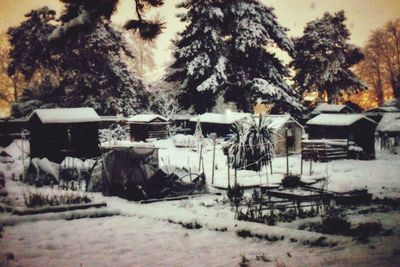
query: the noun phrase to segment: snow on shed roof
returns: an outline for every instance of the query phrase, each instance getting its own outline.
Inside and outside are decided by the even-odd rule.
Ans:
[[[225,124],[231,124],[241,120],[251,118],[251,114],[250,113],[230,112],[228,113],[205,113],[194,117],[189,120],[192,122],[197,122],[198,120],[202,123],[206,123]]]
[[[300,123],[295,120],[290,114],[283,114],[281,115],[268,115],[268,118],[270,122],[269,127],[272,129],[281,129],[287,122],[291,121],[297,124],[301,127],[303,127]],[[259,116],[260,115],[253,115],[253,118],[257,120],[258,120]]]
[[[366,110],[365,112],[369,113],[378,112],[399,112],[400,110],[396,107],[376,107],[378,108],[374,108]]]
[[[148,123],[153,121],[156,119],[160,119],[161,121],[168,122],[168,119],[160,115],[154,114],[139,114],[133,116],[128,119],[128,122],[137,122]]]
[[[385,113],[383,116],[376,129],[376,131],[381,132],[400,132],[400,112],[396,112],[398,113]]]
[[[372,123],[376,124],[374,121],[361,114],[321,114],[306,122],[308,123],[305,124],[310,125],[316,125],[337,126],[349,126],[360,120],[364,119]]]
[[[316,113],[331,112],[339,112],[343,110],[345,108],[347,108],[352,109],[346,105],[340,104],[336,104],[320,103],[312,112],[312,113]]]
[[[34,110],[29,118],[30,120],[35,113],[42,123],[46,124],[53,123],[72,123],[95,122],[100,122],[100,117],[93,108],[87,107],[80,108],[60,108],[38,109]]]

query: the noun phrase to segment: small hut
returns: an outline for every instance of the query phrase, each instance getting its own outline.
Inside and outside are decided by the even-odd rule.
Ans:
[[[118,116],[100,116],[100,123],[99,128],[102,129],[107,129],[113,126],[118,124],[121,125],[126,125],[128,119],[122,116],[116,115]]]
[[[378,123],[379,123],[383,116],[387,113],[395,113],[400,112],[400,108],[399,110],[397,107],[379,107],[375,108],[369,109],[364,112],[364,115]]]
[[[336,140],[340,139],[343,140],[347,140],[347,144],[353,141],[356,146],[361,148],[365,154],[366,158],[375,158],[375,147],[374,149],[376,123],[372,120],[361,114],[321,114],[312,119],[307,122],[308,129],[307,130],[310,140],[332,139]]]
[[[226,135],[231,133],[231,130],[234,123],[238,123],[243,122],[251,118],[251,114],[247,113],[231,112],[225,113],[205,113],[197,116],[190,119],[191,126],[194,130],[196,123],[200,122],[203,135],[207,136],[207,135],[212,133],[216,133],[218,137],[225,137]]]
[[[292,117],[288,113],[283,115],[269,115],[268,118],[270,121],[270,127],[273,132],[272,138],[272,142],[275,150],[275,155],[286,155],[286,143],[287,141],[288,152],[292,154],[293,153],[301,153],[301,143],[304,130],[303,126]]]
[[[355,111],[353,109],[346,105],[340,104],[336,104],[320,103],[311,113],[312,117],[316,116],[320,114],[340,114],[355,113]]]
[[[188,114],[175,114],[170,120],[171,126],[174,127],[175,133],[188,134],[193,134],[194,132],[194,128],[192,128],[191,129],[190,120],[193,116]]]
[[[395,112],[397,113],[385,113],[379,123],[376,129],[376,131],[380,139],[381,143],[381,148],[389,148],[391,144],[392,145],[397,146],[400,144],[400,112]]]
[[[167,138],[168,134],[168,126],[169,124],[168,119],[162,116],[153,114],[143,114],[139,115],[136,115],[128,119],[128,123],[130,126],[131,141],[146,141],[146,139],[152,138],[159,139],[163,139]]]
[[[94,108],[65,108],[43,109],[37,109],[29,116],[28,122],[31,133],[30,137],[31,153],[31,158],[38,157],[42,158],[45,157],[52,161],[60,163],[66,156],[81,158],[90,158],[99,156],[100,152],[98,138],[98,126],[100,119]]]

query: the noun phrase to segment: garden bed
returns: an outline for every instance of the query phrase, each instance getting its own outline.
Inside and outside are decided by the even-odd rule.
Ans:
[[[75,210],[81,209],[96,208],[105,207],[108,205],[104,202],[101,202],[97,203],[91,203],[73,204],[65,205],[51,206],[47,206],[36,208],[29,208],[17,207],[13,210],[13,214],[18,215],[29,215],[45,213],[52,212],[61,212]]]

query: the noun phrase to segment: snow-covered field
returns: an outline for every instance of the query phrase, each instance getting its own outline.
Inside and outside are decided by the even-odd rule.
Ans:
[[[88,218],[69,220],[73,212],[61,214],[32,215],[26,216],[22,219],[4,213],[0,215],[0,223],[6,223],[3,236],[0,240],[0,265],[9,266],[239,266],[243,256],[247,258],[249,266],[396,266],[400,261],[400,213],[396,211],[351,216],[351,221],[356,223],[371,220],[379,220],[385,229],[393,229],[393,236],[373,236],[367,244],[359,244],[350,237],[325,235],[329,242],[338,244],[334,247],[313,247],[302,243],[318,239],[322,234],[295,229],[303,220],[298,220],[291,224],[283,223],[274,226],[234,220],[234,213],[224,195],[216,195],[217,189],[210,187],[210,194],[198,196],[185,200],[147,204],[140,204],[115,197],[105,197],[95,193],[90,195],[97,201],[106,201],[107,207],[102,210],[116,216],[97,218]],[[370,161],[340,160],[327,163],[313,163],[313,174],[309,176],[309,162],[304,164],[305,180],[329,175],[330,179],[329,190],[349,190],[355,187],[366,187],[377,197],[400,197],[400,156],[377,150],[377,160]],[[174,148],[171,140],[156,142],[160,149],[160,165],[166,170],[171,171],[173,165],[190,168],[193,172],[198,170],[199,154],[184,148]],[[226,159],[218,145],[216,151],[217,168],[215,172],[214,185],[227,186],[227,172]],[[250,185],[267,184],[267,177],[265,171],[259,174],[251,171],[238,171],[238,180],[240,184]],[[273,159],[273,174],[268,173],[268,183],[279,182],[286,170],[286,158]],[[21,204],[21,188],[27,186],[7,178],[6,185],[11,199]],[[204,166],[208,184],[211,184],[212,149],[209,145],[204,154]],[[277,241],[254,238],[242,238],[237,235],[238,230],[248,230],[255,234],[277,237]],[[294,173],[300,172],[300,158],[296,155],[289,157],[290,171]],[[86,217],[92,210],[76,211],[74,217]],[[59,189],[45,189],[56,193]],[[233,169],[230,173],[233,184]]]

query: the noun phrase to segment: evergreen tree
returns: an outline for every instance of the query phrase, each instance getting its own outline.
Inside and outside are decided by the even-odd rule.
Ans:
[[[214,105],[216,99],[223,89],[226,81],[225,71],[226,67],[225,46],[223,38],[223,27],[224,15],[221,9],[221,1],[217,0],[188,0],[181,3],[178,7],[187,9],[187,13],[183,14],[179,14],[180,20],[188,24],[183,32],[179,33],[178,40],[174,41],[175,48],[174,55],[175,60],[171,67],[170,72],[166,80],[170,82],[178,81],[182,84],[179,90],[179,101],[183,107],[187,109],[192,106],[197,112],[202,112],[209,111]]]
[[[296,86],[301,93],[313,91],[318,91],[322,93],[326,93],[328,97],[328,102],[336,102],[342,92],[353,93],[366,88],[363,82],[357,77],[353,73],[350,69],[353,65],[362,60],[363,54],[360,49],[348,43],[350,34],[345,24],[346,17],[343,10],[333,15],[326,13],[321,19],[317,19],[308,23],[305,28],[302,37],[295,40],[295,46],[296,56],[290,65],[294,67],[296,72],[295,79]]]
[[[27,14],[28,20],[24,22],[18,27],[9,30],[13,47],[11,53],[12,61],[9,68],[10,76],[16,71],[22,72],[27,80],[33,77],[37,71],[45,69],[47,73],[37,88],[27,88],[20,99],[14,104],[13,111],[14,116],[21,116],[29,114],[33,108],[55,106],[70,107],[91,106],[101,115],[122,113],[128,115],[139,112],[147,107],[147,100],[142,83],[127,70],[126,64],[121,61],[121,54],[132,57],[131,53],[120,32],[113,29],[106,20],[99,21],[90,32],[81,32],[75,33],[61,41],[48,41],[57,28],[52,25],[55,12],[46,8],[42,8]]]
[[[279,25],[273,12],[273,8],[267,7],[256,0],[235,0],[233,1],[227,1],[225,16],[226,26],[226,32],[230,37],[227,41],[229,56],[229,73],[228,75],[229,85],[225,93],[225,99],[237,103],[238,107],[245,111],[250,111],[256,102],[275,104],[274,111],[286,111],[297,112],[301,110],[301,105],[299,104],[294,92],[285,80],[289,75],[288,70],[269,48],[275,46],[291,55],[293,54],[293,44],[286,34],[287,29]]]
[[[213,109],[217,98],[223,96],[226,101],[234,102],[241,110],[250,111],[257,100],[266,103],[275,103],[276,110],[297,111],[301,108],[292,90],[287,84],[285,80],[288,75],[287,69],[277,57],[266,49],[273,44],[290,54],[294,51],[291,40],[286,36],[286,29],[278,24],[272,8],[266,7],[257,0],[209,0],[205,1],[187,0],[180,5],[188,10],[187,14],[181,15],[181,20],[187,23],[186,29],[180,34],[178,39],[175,43],[176,51],[174,55],[175,60],[171,67],[171,72],[166,81],[179,81],[181,85],[181,102],[183,107],[187,108],[192,105],[197,113]]]

